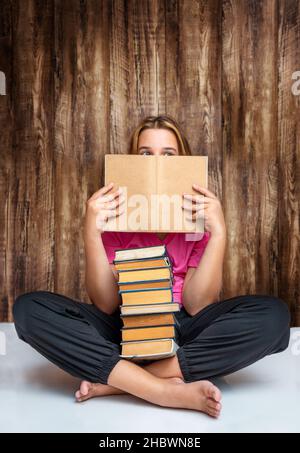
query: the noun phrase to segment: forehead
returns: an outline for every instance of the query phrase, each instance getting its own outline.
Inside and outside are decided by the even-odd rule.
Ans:
[[[175,135],[176,134],[171,131],[166,129],[145,129],[140,133],[139,138],[139,145],[152,146],[154,146],[158,144],[163,147],[165,145],[169,145],[177,146],[177,140]]]

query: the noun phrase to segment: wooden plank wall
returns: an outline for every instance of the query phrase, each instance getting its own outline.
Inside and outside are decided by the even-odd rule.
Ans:
[[[8,95],[0,97],[0,293],[0,320],[12,320],[11,309],[16,296],[24,292],[42,289],[63,293],[78,300],[89,301],[84,288],[84,252],[81,232],[87,198],[101,186],[103,181],[103,158],[106,153],[126,152],[131,132],[145,115],[167,113],[177,118],[186,132],[194,154],[209,155],[209,188],[221,198],[227,224],[228,240],[224,268],[223,298],[241,294],[275,294],[287,301],[292,313],[292,324],[300,326],[300,239],[299,224],[300,174],[300,97],[292,94],[292,73],[300,69],[300,3],[293,0],[40,0],[2,0],[0,11],[0,70],[6,73]]]

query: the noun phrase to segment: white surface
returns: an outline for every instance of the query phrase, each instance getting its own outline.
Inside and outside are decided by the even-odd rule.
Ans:
[[[221,417],[217,420],[196,411],[164,408],[156,406],[129,395],[119,395],[96,398],[84,403],[76,403],[73,395],[80,381],[68,375],[42,357],[29,346],[18,339],[13,324],[0,324],[0,332],[6,336],[6,355],[0,355],[0,432],[97,432],[101,433],[126,432],[187,432],[300,432],[300,329],[292,329],[290,345],[286,351],[266,357],[249,367],[215,382],[223,393],[223,407]]]

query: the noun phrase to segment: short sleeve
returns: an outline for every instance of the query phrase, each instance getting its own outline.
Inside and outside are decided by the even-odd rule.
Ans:
[[[187,267],[197,267],[204,252],[210,237],[210,232],[205,232],[201,240],[196,241],[193,248],[187,263]]]
[[[108,260],[110,264],[113,264],[113,261],[115,257],[115,251],[118,249],[122,248],[120,238],[117,232],[114,232],[104,231],[101,235],[103,245],[105,249]]]

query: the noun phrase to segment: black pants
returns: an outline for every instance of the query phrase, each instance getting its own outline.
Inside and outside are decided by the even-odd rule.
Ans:
[[[231,373],[251,364],[267,355],[282,351],[288,347],[290,332],[289,326],[290,318],[288,307],[281,299],[265,295],[242,295],[214,303],[206,307],[194,316],[190,316],[183,307],[176,315],[180,325],[177,355],[184,381],[189,382],[221,376]],[[122,323],[119,308],[110,316],[94,306],[75,301],[63,295],[47,291],[36,291],[23,294],[16,299],[13,309],[15,325],[19,338],[26,342],[52,362],[75,377],[106,384],[110,373],[119,360]]]

